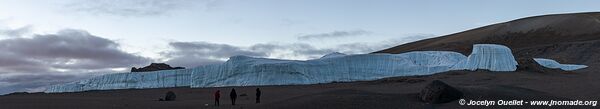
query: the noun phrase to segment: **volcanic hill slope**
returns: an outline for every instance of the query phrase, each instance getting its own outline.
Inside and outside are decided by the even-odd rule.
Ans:
[[[537,16],[524,18],[502,23],[495,24],[457,33],[429,39],[422,40],[397,46],[376,52],[374,53],[402,53],[412,51],[437,50],[450,51],[456,51],[468,55],[473,44],[487,43],[492,44],[500,44],[508,46],[512,51],[516,58],[529,58],[533,57],[548,58],[556,60],[562,63],[568,63],[585,64],[595,69],[599,65],[600,59],[600,12],[592,12],[588,13],[560,14]]]

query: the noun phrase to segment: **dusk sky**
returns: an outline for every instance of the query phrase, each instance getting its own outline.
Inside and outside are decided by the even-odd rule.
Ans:
[[[164,62],[173,66],[192,67],[223,62],[231,56],[242,55],[257,57],[302,60],[313,59],[332,52],[355,54],[367,53],[413,41],[455,33],[487,25],[531,16],[562,13],[587,12],[600,10],[600,1],[584,0],[558,1],[536,0],[509,0],[493,1],[471,0],[440,1],[426,0],[405,1],[397,0],[0,0],[0,94],[21,91],[42,91],[49,85],[64,83],[109,73],[126,72],[132,67],[141,67],[153,62]]]

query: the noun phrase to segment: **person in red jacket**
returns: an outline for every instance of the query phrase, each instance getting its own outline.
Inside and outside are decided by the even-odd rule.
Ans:
[[[220,102],[219,104],[220,94],[220,90],[217,90],[214,95],[215,101],[215,105],[218,106],[219,106]]]

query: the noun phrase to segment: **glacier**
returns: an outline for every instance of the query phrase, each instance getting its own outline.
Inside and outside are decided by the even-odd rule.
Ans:
[[[561,64],[556,61],[551,59],[539,58],[534,58],[534,62],[535,61],[539,64],[545,67],[550,68],[559,68],[566,71],[571,71],[580,69],[589,67],[585,65],[563,64]]]
[[[416,51],[397,54],[359,54],[349,55],[337,52],[325,55],[321,58],[309,60],[288,60],[259,58],[244,56],[234,56],[225,62],[220,64],[206,65],[188,69],[167,70],[147,72],[138,72],[118,73],[108,74],[78,81],[50,86],[45,91],[46,93],[75,92],[94,90],[129,89],[161,88],[176,87],[190,87],[194,88],[211,87],[238,86],[277,85],[311,84],[337,82],[362,81],[379,79],[388,77],[422,75],[427,75],[454,70],[469,70],[486,69],[492,71],[515,71],[517,63],[510,49],[506,46],[493,44],[474,44],[472,52],[468,57],[457,52],[447,51]],[[552,60],[550,61],[539,58],[534,59],[542,65],[547,66],[570,70],[588,67],[574,65],[564,65]]]
[[[216,65],[210,65],[199,67],[197,72],[192,72],[192,80],[191,87],[211,87],[234,86],[274,85],[305,84],[327,83],[337,81],[350,81],[371,80],[389,77],[398,76],[427,75],[435,73],[449,71],[453,65],[462,60],[466,59],[466,56],[456,52],[438,51],[420,51],[418,52],[411,52],[399,54],[373,54],[343,55],[337,54],[336,56],[304,61],[283,60],[279,60],[260,58],[255,58],[244,56],[234,56],[224,63]]]
[[[191,73],[195,70],[191,69],[189,70],[167,70],[148,72],[138,72],[120,73],[108,74],[84,80],[63,84],[55,85],[48,87],[45,91],[46,93],[67,92],[76,92],[92,90],[100,90],[123,89],[135,89],[154,88],[177,87],[189,86]]]
[[[492,71],[516,71],[518,64],[513,55],[511,49],[507,47],[502,45],[492,44],[474,44],[473,48],[471,53],[466,60],[461,61],[452,68],[454,70],[469,70],[473,71],[479,69],[484,69]]]
[[[77,92],[91,90],[134,89],[175,87],[211,87],[234,86],[273,85],[306,84],[326,83],[338,81],[349,81],[372,80],[388,77],[418,75],[427,75],[442,72],[449,71],[452,66],[458,62],[468,57],[456,52],[442,51],[416,51],[399,54],[367,54],[349,55],[338,53],[330,54],[318,59],[308,60],[303,61],[299,60],[286,60],[258,58],[243,56],[234,56],[224,63],[220,64],[207,65],[189,69],[155,71],[151,72],[119,73],[105,75],[85,80],[77,81],[69,83],[50,86],[45,92],[49,93],[68,92]]]

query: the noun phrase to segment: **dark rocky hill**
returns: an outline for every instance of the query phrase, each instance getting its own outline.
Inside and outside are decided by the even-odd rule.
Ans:
[[[144,72],[155,71],[164,70],[181,69],[186,69],[183,67],[171,67],[170,65],[163,63],[152,63],[148,66],[142,67],[143,68],[138,68],[132,67],[131,72]]]
[[[431,50],[439,50],[456,51],[466,55],[470,54],[471,50],[473,44],[483,43],[500,44],[508,46],[513,50],[513,54],[518,58],[528,58],[532,57],[549,58],[554,59],[562,63],[566,63],[585,64],[593,68],[599,65],[600,59],[600,12],[590,12],[586,13],[558,14],[529,17],[482,27],[453,34],[418,41],[401,45],[375,52],[376,53],[401,53],[410,51]]]

